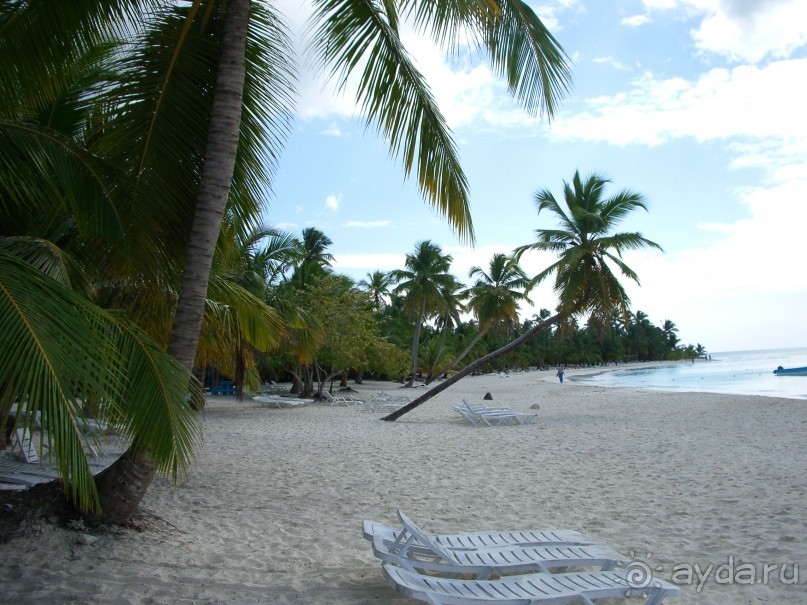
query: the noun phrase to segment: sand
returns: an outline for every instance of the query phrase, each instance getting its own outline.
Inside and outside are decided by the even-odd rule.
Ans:
[[[97,534],[94,544],[78,543],[85,531],[60,529],[44,523],[35,533],[0,546],[0,601],[8,603],[187,604],[304,604],[417,603],[389,589],[360,527],[364,518],[395,524],[398,507],[430,531],[553,527],[575,529],[647,565],[661,579],[676,578],[685,595],[665,602],[682,604],[790,604],[807,602],[807,457],[804,433],[807,428],[807,402],[798,400],[601,388],[557,379],[551,371],[468,377],[393,424],[355,408],[314,405],[292,409],[261,408],[249,399],[211,398],[205,417],[204,441],[191,472],[176,485],[158,478],[141,505],[152,517],[144,531],[122,529]],[[538,425],[474,429],[450,408],[463,397],[478,402],[487,391],[497,404],[541,414]],[[393,384],[369,382],[357,388],[365,394],[384,390],[417,394]]]

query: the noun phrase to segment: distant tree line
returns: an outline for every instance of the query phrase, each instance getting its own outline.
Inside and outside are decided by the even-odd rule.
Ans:
[[[305,396],[318,395],[335,379],[345,387],[349,378],[360,382],[367,377],[413,382],[418,379],[428,383],[450,372],[455,371],[512,341],[552,315],[548,308],[522,321],[518,315],[519,303],[529,302],[526,292],[531,281],[513,256],[495,253],[487,268],[473,267],[468,275],[476,280],[468,287],[450,273],[451,257],[430,241],[419,242],[406,258],[406,267],[388,272],[374,271],[357,283],[331,270],[332,256],[326,252],[332,241],[317,229],[307,228],[300,238],[276,232],[266,241],[270,250],[278,238],[286,243],[286,258],[251,275],[264,291],[267,302],[278,309],[295,309],[299,319],[283,341],[278,352],[256,354],[252,381],[293,380],[293,391]],[[525,344],[488,364],[485,371],[551,367],[559,365],[592,366],[624,362],[694,359],[705,353],[703,345],[681,345],[676,324],[667,318],[656,326],[643,311],[629,312],[605,322],[591,316],[582,327],[573,316],[528,340]],[[264,263],[272,256],[262,249],[253,254]],[[264,283],[254,277],[259,274],[272,277]]]

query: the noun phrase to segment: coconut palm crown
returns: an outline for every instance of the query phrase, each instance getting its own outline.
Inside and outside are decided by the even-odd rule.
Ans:
[[[559,229],[536,229],[537,241],[517,248],[515,252],[519,258],[529,250],[547,251],[558,254],[559,259],[533,278],[531,288],[550,276],[555,274],[554,289],[559,299],[558,311],[567,316],[587,312],[605,318],[626,313],[631,301],[610,264],[615,265],[621,275],[639,283],[638,275],[621,259],[624,251],[650,247],[662,250],[661,246],[636,232],[611,233],[617,224],[631,212],[640,208],[647,211],[643,195],[623,189],[611,197],[605,197],[605,187],[611,181],[598,174],[591,174],[584,181],[576,171],[571,183],[564,182],[563,206],[548,189],[539,190],[535,195],[538,213],[548,210],[556,216],[560,223]]]

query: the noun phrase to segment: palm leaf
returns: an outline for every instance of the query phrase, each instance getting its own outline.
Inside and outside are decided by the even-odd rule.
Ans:
[[[117,210],[112,204],[111,170],[71,138],[50,128],[30,123],[0,120],[0,214],[11,214],[21,211],[52,214],[57,209],[73,217],[79,229],[89,236],[103,236],[120,245],[121,224]]]
[[[103,418],[122,422],[124,432],[151,454],[162,469],[175,472],[189,462],[192,442],[197,438],[196,421],[185,400],[188,388],[188,376],[172,359],[130,322],[105,312],[5,250],[0,249],[0,372],[5,382],[3,397],[24,405],[29,412],[41,412],[43,426],[60,475],[71,498],[87,510],[97,510],[97,495],[86,457],[80,423],[84,418],[83,399],[90,397],[102,402],[100,409]]]
[[[360,104],[367,117],[367,126],[374,124],[389,142],[392,155],[401,158],[406,176],[415,171],[420,189],[426,200],[444,215],[462,240],[473,241],[474,236],[470,210],[467,178],[461,168],[455,143],[423,76],[416,68],[401,42],[396,27],[397,17],[391,3],[382,4],[368,0],[316,0],[315,5],[315,50],[324,65],[331,64],[331,76],[337,79],[340,87],[345,87],[351,75],[360,69],[357,96]]]

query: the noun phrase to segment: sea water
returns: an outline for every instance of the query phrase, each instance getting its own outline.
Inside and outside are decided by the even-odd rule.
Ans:
[[[807,366],[807,348],[711,353],[706,359],[698,359],[693,362],[647,362],[646,367],[633,366],[629,369],[606,372],[595,376],[580,378],[581,382],[602,386],[640,388],[667,391],[692,391],[765,396],[799,399],[807,399],[807,376],[777,376],[772,373],[779,366],[790,368]]]

